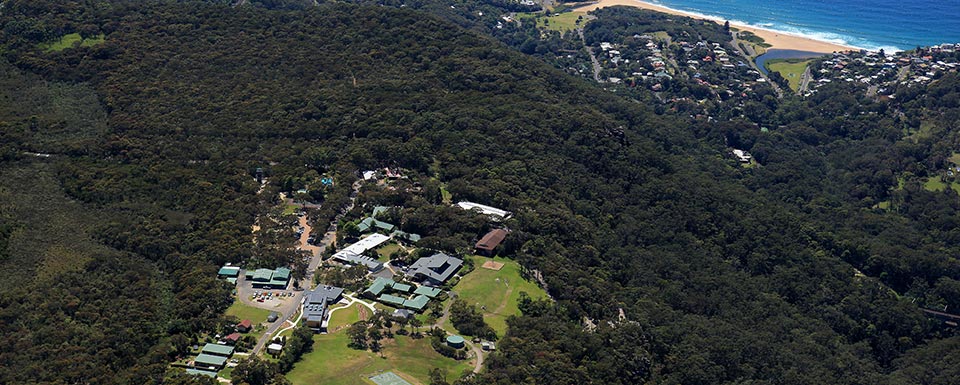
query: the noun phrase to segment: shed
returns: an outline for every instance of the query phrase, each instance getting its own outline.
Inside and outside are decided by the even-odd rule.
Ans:
[[[229,357],[233,354],[234,348],[230,346],[208,343],[207,342],[201,351],[202,353],[207,354],[220,356]]]
[[[218,276],[222,278],[231,277],[235,278],[239,276],[240,268],[236,266],[231,266],[227,265],[220,268],[218,272]]]
[[[448,346],[459,349],[459,348],[463,348],[465,344],[465,341],[463,337],[456,335],[451,335],[446,338],[446,343],[447,341]]]
[[[218,372],[206,370],[202,370],[191,368],[187,368],[185,373],[192,375],[202,375],[210,377],[216,377],[217,373]]]
[[[267,351],[270,353],[274,354],[278,354],[282,351],[283,345],[276,343],[271,343],[271,344],[267,346]]]
[[[268,315],[267,320],[269,322],[274,322],[279,318],[279,314],[276,312],[272,312]]]
[[[218,356],[202,353],[194,359],[194,366],[202,368],[214,368],[218,369],[222,368],[228,358],[226,357]]]

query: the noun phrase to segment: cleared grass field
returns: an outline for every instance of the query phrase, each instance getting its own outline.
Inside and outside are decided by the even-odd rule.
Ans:
[[[791,89],[795,91],[799,90],[802,75],[805,71],[811,60],[800,60],[789,59],[785,60],[774,60],[768,61],[765,65],[770,72],[779,72],[784,78],[788,80]]]
[[[527,13],[520,13],[516,16],[521,19],[536,18],[538,27],[544,27],[551,30],[562,31],[560,32],[573,30],[577,28],[576,20],[580,17],[587,14],[584,12],[564,12],[555,17],[553,13],[545,17],[541,14]],[[585,23],[584,19],[581,23]],[[537,16],[542,16],[538,18]]]
[[[377,249],[378,256],[380,256],[379,260],[384,262],[388,260],[390,255],[396,251],[400,250],[400,245],[396,243],[389,243]]]
[[[249,319],[255,324],[265,321],[270,312],[269,310],[261,309],[242,304],[239,300],[235,302],[226,310],[225,314],[235,316],[241,320],[245,319]]]
[[[487,269],[480,267],[488,258],[477,256],[470,256],[477,268],[462,278],[458,285],[453,289],[459,296],[470,304],[476,305],[483,314],[486,322],[496,331],[499,336],[503,336],[507,330],[506,320],[510,315],[519,315],[518,300],[521,292],[525,292],[533,298],[546,298],[546,293],[534,283],[521,278],[519,263],[509,259],[497,257],[492,260],[505,264],[499,271]]]
[[[369,377],[384,371],[391,371],[414,383],[429,384],[429,371],[434,368],[439,368],[446,372],[447,379],[451,382],[459,377],[463,371],[470,369],[466,361],[458,361],[439,355],[430,345],[429,338],[415,339],[404,336],[383,340],[385,358],[381,358],[378,353],[355,350],[348,347],[349,338],[345,330],[337,333],[314,336],[314,350],[304,356],[286,376],[294,385],[362,385],[370,385]]]
[[[359,313],[359,307],[364,305],[355,304],[349,307],[342,307],[332,313],[328,326],[328,330],[333,331],[342,326],[348,326],[360,320]]]
[[[50,43],[41,44],[40,48],[48,52],[54,52],[73,47],[75,43],[80,42],[80,46],[87,47],[102,43],[105,39],[103,33],[93,38],[83,39],[79,33],[73,33],[62,36],[58,41]]]

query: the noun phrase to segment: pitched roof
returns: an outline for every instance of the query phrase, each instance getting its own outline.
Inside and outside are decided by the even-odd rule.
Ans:
[[[408,274],[416,277],[420,277],[431,280],[434,283],[441,283],[447,280],[459,269],[463,262],[462,260],[443,253],[438,253],[431,256],[418,259],[410,268]]]
[[[413,233],[409,233],[398,230],[396,230],[389,235],[395,239],[404,239],[411,242],[418,242],[422,238],[421,235]]]
[[[219,269],[218,274],[218,275],[222,275],[231,277],[235,277],[239,275],[240,268],[236,266],[224,266]]]
[[[194,359],[195,365],[200,364],[206,366],[214,366],[218,367],[223,366],[227,359],[227,357],[213,355],[209,354],[201,353]]]
[[[211,377],[216,377],[217,373],[213,371],[195,369],[193,368],[187,368],[185,373],[192,375],[203,375]]]
[[[225,356],[229,356],[233,354],[234,348],[230,346],[208,343],[204,345],[201,351],[204,353]]]
[[[379,301],[399,307],[404,305],[405,299],[400,297],[395,296],[388,294],[382,294],[378,299]]]
[[[373,283],[365,292],[368,292],[374,295],[379,295],[387,288],[393,285],[394,281],[390,279],[381,277],[377,277]]]
[[[489,232],[477,242],[475,247],[478,249],[490,251],[494,249],[503,241],[507,234],[507,231],[503,229],[494,229]]]
[[[253,281],[270,281],[274,273],[272,269],[260,268],[255,271],[252,278]]]
[[[409,308],[417,310],[423,310],[423,309],[429,301],[428,297],[424,295],[417,295],[416,297],[404,301],[403,306]]]
[[[393,290],[406,293],[407,292],[408,292],[413,288],[409,285],[400,283],[394,283],[392,286]]]
[[[235,332],[224,337],[225,340],[237,341],[241,338],[241,334]]]
[[[465,210],[478,210],[485,215],[497,217],[503,219],[508,218],[511,213],[507,211],[493,207],[472,202],[464,201],[455,204]]]
[[[419,286],[414,292],[414,294],[423,295],[431,298],[435,297],[443,291],[440,289],[427,286]]]
[[[251,320],[247,319],[245,319],[239,322],[237,326],[248,328],[252,327],[252,323]]]

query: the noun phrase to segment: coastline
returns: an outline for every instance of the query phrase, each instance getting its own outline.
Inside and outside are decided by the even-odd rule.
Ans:
[[[857,50],[861,48],[818,40],[807,37],[746,25],[739,23],[731,22],[730,26],[743,31],[749,31],[762,38],[766,43],[771,45],[770,49],[778,49],[804,51],[822,53],[830,53],[838,51]],[[586,12],[601,8],[615,6],[630,6],[670,14],[700,19],[705,19],[703,15],[694,14],[639,0],[600,0],[595,3],[573,9],[579,12]],[[725,21],[716,18],[706,18],[721,23]]]

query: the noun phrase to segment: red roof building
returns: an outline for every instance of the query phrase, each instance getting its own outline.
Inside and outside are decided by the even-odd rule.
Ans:
[[[238,331],[244,333],[249,331],[252,327],[252,323],[249,319],[245,319],[238,323],[236,327]]]
[[[477,254],[488,256],[492,256],[495,255],[495,248],[500,245],[505,238],[508,232],[503,229],[493,229],[477,242],[475,246]]]
[[[225,339],[224,340],[227,344],[232,345],[237,343],[241,337],[241,333],[232,333],[223,338]]]

